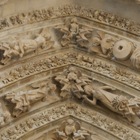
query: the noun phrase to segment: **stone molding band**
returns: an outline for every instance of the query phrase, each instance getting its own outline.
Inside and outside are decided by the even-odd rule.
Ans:
[[[18,139],[29,132],[34,130],[56,120],[60,119],[67,116],[72,116],[77,118],[83,121],[85,121],[117,137],[121,139],[122,140],[127,140],[131,137],[132,140],[140,140],[140,134],[135,131],[114,120],[109,118],[98,112],[85,108],[84,108],[77,104],[72,102],[68,102],[70,103],[62,103],[58,105],[47,109],[42,111],[40,111],[23,120],[21,123],[21,120],[19,124],[17,121],[16,125],[5,128],[0,132],[1,140],[5,140],[6,137],[9,140],[13,140]]]
[[[42,72],[49,71],[47,70],[52,69],[64,66],[71,64],[73,64],[84,68],[102,75],[117,81],[122,83],[133,88],[137,90],[140,90],[140,85],[139,78],[138,74],[130,70],[125,71],[125,68],[120,69],[112,63],[108,63],[108,61],[104,61],[104,60],[97,57],[96,58],[91,55],[90,56],[82,53],[82,52],[75,53],[75,51],[69,51],[62,54],[56,54],[54,58],[54,56],[48,57],[45,59],[41,59],[37,61],[28,63],[28,62],[22,65],[16,67],[12,69],[8,72],[7,73],[3,72],[1,76],[1,81],[0,86],[1,84],[1,89],[7,86],[20,80]]]
[[[120,17],[116,15],[102,11],[89,9],[75,5],[64,5],[66,6],[56,8],[42,9],[40,9],[28,12],[29,13],[22,13],[5,18],[1,19],[0,24],[0,30],[10,29],[11,28],[20,26],[33,23],[42,21],[55,18],[71,16],[76,16],[86,18],[95,21],[95,22],[103,24],[107,26],[110,26],[137,36],[140,36],[140,25],[137,23],[128,19]]]

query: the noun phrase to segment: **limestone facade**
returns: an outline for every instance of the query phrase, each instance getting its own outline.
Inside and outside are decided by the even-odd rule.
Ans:
[[[75,1],[69,0],[5,0],[0,0],[0,7],[1,18],[0,23],[0,140],[140,140],[140,47],[140,26],[138,17],[140,5],[135,0],[112,0],[112,3],[108,0],[101,0],[100,2],[96,0],[79,0]],[[121,9],[130,8],[131,4],[131,9],[126,12]],[[135,16],[132,15],[135,11]]]

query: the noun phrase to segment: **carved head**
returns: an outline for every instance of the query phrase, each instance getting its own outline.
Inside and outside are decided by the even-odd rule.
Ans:
[[[67,123],[70,125],[74,124],[74,120],[70,119],[69,120],[68,118]]]

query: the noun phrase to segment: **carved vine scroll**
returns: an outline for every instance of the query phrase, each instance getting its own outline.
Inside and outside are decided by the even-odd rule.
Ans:
[[[70,115],[93,125],[113,135],[122,140],[127,140],[131,137],[132,140],[140,140],[140,136],[139,133],[130,128],[129,128],[118,122],[117,121],[107,117],[105,115],[95,112],[97,111],[92,111],[84,107],[82,107],[74,103],[67,103],[69,102],[61,104],[60,104],[54,107],[46,109],[42,111],[40,111],[33,115],[21,122],[21,121],[16,124],[16,125],[1,131],[0,134],[0,138],[3,140],[8,139],[13,140],[18,139],[32,131],[45,125],[49,124],[49,123],[59,119],[61,119]]]
[[[137,23],[128,19],[120,17],[111,13],[108,13],[104,11],[88,9],[75,5],[76,6],[68,5],[64,5],[66,6],[56,8],[42,9],[40,9],[28,12],[29,13],[21,13],[17,15],[13,15],[13,16],[1,19],[0,24],[0,30],[1,30],[18,26],[28,24],[37,22],[45,20],[52,19],[57,17],[76,16],[82,17],[93,20],[93,21],[97,22],[117,28],[139,36],[140,32],[140,25]]]

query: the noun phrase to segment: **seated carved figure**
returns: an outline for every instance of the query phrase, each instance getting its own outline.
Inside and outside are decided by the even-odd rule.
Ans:
[[[87,81],[91,81],[88,78],[83,76],[80,72],[75,69],[77,68],[71,67],[70,66],[69,70],[64,72],[63,75],[59,75],[55,77],[55,80],[59,82],[61,85],[62,86],[60,96],[64,98],[68,96],[72,96],[70,94],[71,92],[76,96],[80,98],[81,96],[79,93],[78,95],[79,91],[82,92],[84,91],[82,87],[82,86],[86,84]]]
[[[89,134],[86,130],[82,130],[80,124],[72,119],[68,119],[67,121],[63,122],[59,129],[57,131],[56,129],[55,135],[56,133],[54,140],[86,140],[90,138],[90,132]]]
[[[44,83],[41,83],[38,87],[34,87],[37,88],[32,90],[22,92],[14,93],[15,92],[11,93],[10,93],[6,95],[6,100],[8,100],[16,105],[15,106],[13,113],[13,116],[17,116],[16,117],[20,115],[20,114],[29,110],[32,103],[36,102],[40,100],[45,101],[47,99],[47,95],[50,93],[51,93],[55,92],[56,88],[56,86],[54,84],[50,83],[42,82]]]

